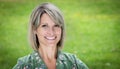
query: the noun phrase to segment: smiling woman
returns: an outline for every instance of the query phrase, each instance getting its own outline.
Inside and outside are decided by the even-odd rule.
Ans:
[[[18,63],[12,68],[15,69],[88,69],[88,68],[82,61],[75,57],[75,55],[68,53],[62,52],[61,49],[62,45],[63,47],[64,33],[65,35],[64,21],[63,17],[60,11],[57,7],[50,3],[44,3],[35,8],[30,18],[30,23],[29,34],[30,42],[34,51],[34,52],[24,57],[20,58],[19,57]]]
[[[44,13],[41,17],[40,22],[40,26],[37,28],[36,33],[38,36],[38,38],[41,48],[43,45],[48,46],[55,46],[56,48],[56,46],[59,41],[61,37],[61,27],[52,21],[48,14]]]

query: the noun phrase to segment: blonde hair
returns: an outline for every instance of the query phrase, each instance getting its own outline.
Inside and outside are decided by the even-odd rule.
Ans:
[[[40,23],[40,19],[42,15],[42,14],[47,13],[55,23],[57,23],[61,28],[62,29],[61,38],[57,45],[58,49],[60,49],[63,45],[64,38],[65,32],[64,23],[64,19],[62,14],[60,10],[54,5],[50,3],[44,3],[40,5],[34,9],[30,17],[29,25],[30,23],[29,28],[29,36],[30,44],[31,44],[33,49],[35,50],[39,50],[38,49],[40,45],[40,43],[39,43],[37,35],[34,33],[34,29],[35,30],[39,27]]]

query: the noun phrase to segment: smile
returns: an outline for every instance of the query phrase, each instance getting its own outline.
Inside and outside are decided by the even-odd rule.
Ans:
[[[44,37],[48,40],[55,40],[56,37]]]

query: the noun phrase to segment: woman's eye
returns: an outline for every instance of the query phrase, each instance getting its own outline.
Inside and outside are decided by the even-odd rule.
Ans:
[[[42,27],[47,27],[47,25],[42,25]]]
[[[61,27],[59,25],[55,25],[55,27]]]

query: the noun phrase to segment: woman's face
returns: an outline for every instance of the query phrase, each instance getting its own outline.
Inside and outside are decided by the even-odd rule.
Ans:
[[[37,34],[40,45],[41,47],[41,45],[44,46],[57,46],[57,44],[60,40],[61,36],[61,27],[59,25],[55,24],[53,20],[52,20],[48,14],[44,13],[41,17],[40,22],[40,26],[38,27],[36,32]]]

